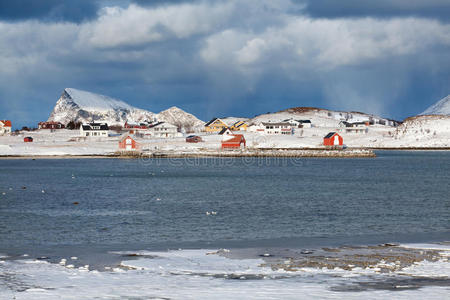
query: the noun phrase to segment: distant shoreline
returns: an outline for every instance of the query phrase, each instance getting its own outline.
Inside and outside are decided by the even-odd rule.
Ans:
[[[84,155],[72,155],[68,154],[54,155],[0,155],[0,160],[3,159],[102,159],[113,158],[117,159],[158,158],[228,158],[251,157],[259,158],[263,157],[294,158],[359,158],[363,157],[367,158],[376,157],[375,151],[450,151],[450,147],[435,147],[431,148],[419,147],[403,147],[399,148],[348,148],[344,150],[316,148],[264,148],[256,150],[244,151],[208,151],[190,152],[168,151],[161,151],[150,153],[135,153],[131,152],[125,153],[119,153]]]
[[[173,150],[171,151],[160,151],[148,153],[130,152],[119,152],[101,155],[70,155],[66,154],[58,155],[1,155],[0,159],[93,159],[97,158],[136,159],[140,158],[144,159],[159,158],[229,158],[250,157],[296,158],[345,158],[368,157],[376,157],[375,153],[371,150],[367,149],[348,149],[344,150],[328,149],[257,149],[259,150],[229,151],[209,151],[185,152]]]

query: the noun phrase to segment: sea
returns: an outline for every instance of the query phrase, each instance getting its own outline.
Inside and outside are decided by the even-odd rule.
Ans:
[[[0,159],[0,299],[386,299],[450,299],[450,151],[376,151],[377,158],[244,158],[122,159],[96,158],[70,159]]]

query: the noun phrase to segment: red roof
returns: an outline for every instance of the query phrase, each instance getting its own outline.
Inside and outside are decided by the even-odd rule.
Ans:
[[[244,140],[245,140],[242,134],[234,134],[233,137],[222,142],[225,143],[239,143]]]
[[[0,120],[0,122],[2,122],[3,123],[5,127],[12,127],[11,122],[10,120]]]

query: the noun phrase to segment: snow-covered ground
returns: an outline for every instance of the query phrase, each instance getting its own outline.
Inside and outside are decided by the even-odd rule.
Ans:
[[[258,133],[242,131],[246,139],[248,148],[315,148],[322,147],[323,138],[329,131],[336,131],[343,136],[345,145],[349,147],[364,148],[412,148],[416,147],[445,148],[450,147],[450,117],[442,116],[421,116],[408,119],[399,127],[392,127],[380,125],[374,125],[369,127],[368,133],[348,133],[336,126],[330,126],[296,129],[293,135],[266,135]],[[0,155],[101,155],[112,154],[118,150],[118,144],[119,136],[104,138],[88,139],[84,141],[75,141],[79,134],[79,130],[59,130],[52,132],[48,130],[38,130],[30,132],[24,132],[16,136],[0,136]],[[198,133],[204,141],[200,143],[185,143],[185,137],[171,138],[151,138],[142,140],[142,147],[151,151],[162,151],[167,150],[185,152],[192,152],[206,150],[220,149],[222,136],[215,134]],[[30,135],[35,140],[31,143],[24,143],[23,138]]]
[[[425,261],[416,262],[400,270],[388,272],[380,272],[380,268],[386,264],[381,259],[377,265],[365,268],[354,267],[347,270],[340,268],[302,268],[296,271],[277,270],[267,266],[262,258],[242,259],[231,259],[214,253],[231,250],[182,250],[163,252],[139,251],[135,260],[126,260],[103,271],[99,271],[88,265],[77,266],[76,258],[63,258],[60,263],[53,263],[28,257],[18,260],[9,260],[5,256],[0,262],[0,271],[4,274],[3,279],[7,284],[0,292],[0,299],[157,299],[409,299],[448,299],[448,285],[444,284],[450,278],[449,248],[443,245],[410,245],[415,249],[440,248],[440,259],[436,261]]]

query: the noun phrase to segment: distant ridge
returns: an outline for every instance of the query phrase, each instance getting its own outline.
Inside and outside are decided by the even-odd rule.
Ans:
[[[450,95],[447,96],[431,106],[419,115],[450,115]]]
[[[391,126],[395,126],[401,123],[401,122],[372,114],[354,111],[338,111],[314,107],[294,107],[272,113],[258,115],[248,121],[251,124],[259,124],[262,122],[280,122],[291,119],[307,119],[311,121],[313,125],[317,125],[323,127],[334,127],[339,126],[339,122],[343,121],[352,122],[371,122],[374,124],[383,124]]]

